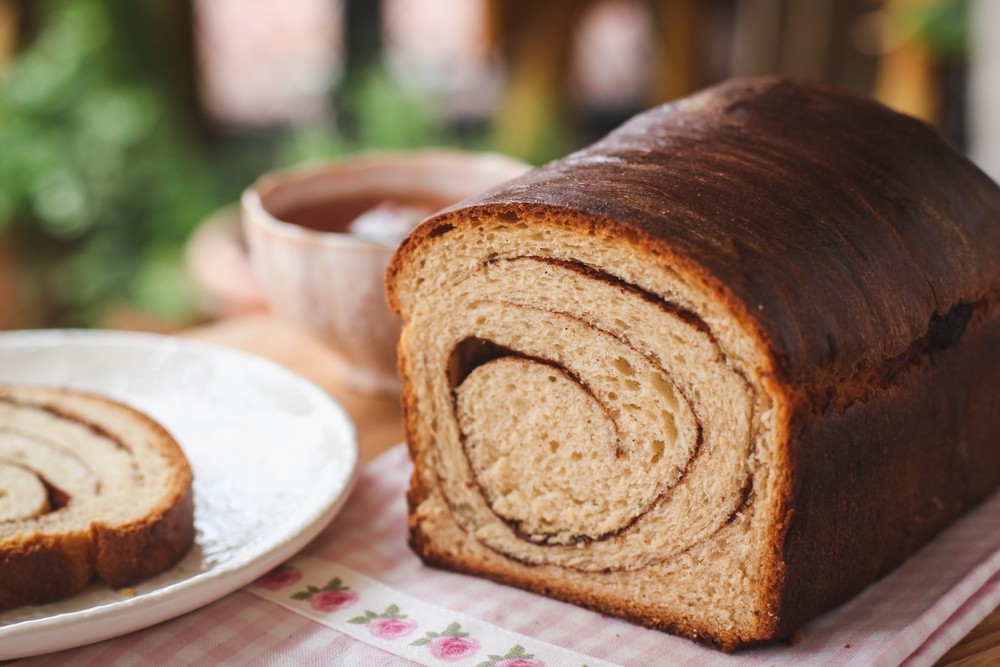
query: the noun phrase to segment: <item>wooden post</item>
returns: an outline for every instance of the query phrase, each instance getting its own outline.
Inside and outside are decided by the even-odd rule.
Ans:
[[[996,29],[1000,22],[1000,3],[995,0],[974,0],[970,17],[972,37],[972,54],[969,83],[969,99],[970,149],[973,158],[981,168],[995,180],[1000,181],[1000,42],[997,38]]]
[[[702,86],[702,77],[700,52],[703,36],[703,18],[704,0],[658,0],[652,4],[659,26],[657,45],[657,57],[654,71],[653,102],[658,104],[670,101],[692,93]]]

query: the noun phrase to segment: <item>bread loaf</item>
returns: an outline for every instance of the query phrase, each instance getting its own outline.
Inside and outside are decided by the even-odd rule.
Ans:
[[[0,386],[0,608],[45,603],[80,591],[97,573],[112,588],[126,587],[175,564],[192,546],[194,534],[191,471],[179,446],[161,426],[135,410],[99,396],[56,389]]]
[[[1000,308],[1000,189],[929,126],[864,99],[817,83],[756,79],[732,82],[639,115],[598,143],[425,221],[401,246],[386,273],[389,304],[407,320],[399,347],[408,446],[416,468],[409,493],[411,546],[430,565],[476,574],[730,650],[786,638],[822,611],[843,601],[895,567],[1000,483]]]

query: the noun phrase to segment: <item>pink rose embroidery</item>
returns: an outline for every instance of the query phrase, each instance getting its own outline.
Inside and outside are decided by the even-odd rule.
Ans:
[[[480,645],[478,641],[472,638],[450,637],[440,637],[433,640],[429,643],[428,648],[434,658],[448,662],[455,662],[473,654],[480,649]]]
[[[315,610],[327,613],[331,613],[349,606],[358,601],[359,597],[354,591],[325,591],[317,594],[309,598],[310,606]]]
[[[462,631],[459,623],[453,622],[441,633],[427,631],[426,636],[411,643],[412,646],[427,646],[434,658],[448,662],[455,662],[476,653],[481,647],[478,641],[469,637],[469,633]]]
[[[475,667],[546,667],[545,662],[539,659],[533,659],[535,654],[528,654],[521,645],[516,645],[505,655],[489,655],[488,660],[481,663]]]
[[[275,591],[298,582],[303,577],[302,573],[285,565],[282,565],[259,578],[255,581],[255,585],[268,590]]]
[[[408,620],[403,620],[396,618],[380,618],[366,624],[369,631],[373,636],[384,639],[391,640],[406,636],[410,634],[416,629],[418,625],[416,621]]]
[[[343,584],[340,578],[334,578],[322,588],[309,585],[306,590],[293,594],[290,598],[298,600],[309,600],[310,605],[314,610],[327,613],[331,613],[350,606],[359,600],[358,594]]]
[[[399,613],[401,609],[394,604],[386,608],[385,612],[379,614],[367,609],[364,616],[359,616],[346,621],[349,623],[366,625],[370,633],[376,637],[388,640],[392,640],[410,635],[418,626],[418,622],[411,620],[406,620],[407,616]]]

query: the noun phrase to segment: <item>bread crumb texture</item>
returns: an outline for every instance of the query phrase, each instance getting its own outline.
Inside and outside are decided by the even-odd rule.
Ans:
[[[0,388],[0,608],[44,603],[79,591],[98,573],[113,588],[122,588],[176,563],[191,546],[194,534],[190,468],[179,446],[162,427],[135,410],[102,397],[57,389],[21,386]]]
[[[421,254],[422,269],[407,275],[417,299],[403,302],[408,320],[402,345],[411,401],[422,418],[409,425],[429,465],[421,470],[432,493],[415,509],[414,521],[450,563],[486,564],[497,577],[519,582],[540,581],[563,597],[633,617],[650,617],[658,627],[710,628],[731,633],[757,628],[768,588],[767,518],[775,509],[769,503],[768,474],[773,406],[756,369],[740,356],[753,343],[731,322],[711,327],[705,321],[727,322],[702,289],[661,263],[635,261],[643,246],[614,243],[605,234],[579,234],[577,220],[514,210],[457,227]]]
[[[1000,286],[1000,190],[928,128],[865,100],[818,85],[766,79],[733,83],[639,116],[601,142],[426,221],[401,245],[387,271],[388,302],[406,320],[399,348],[408,444],[416,468],[409,495],[411,546],[429,564],[488,577],[730,650],[791,637],[806,621],[880,577],[996,485],[1000,471],[987,431],[957,434],[957,416],[910,432],[892,427],[918,396],[945,396],[957,406],[966,404],[965,369],[1000,382],[1000,354],[986,359],[974,350],[998,339],[997,313],[984,306]],[[972,460],[991,462],[974,482],[942,471]],[[921,472],[904,461],[938,460],[940,471]],[[977,421],[993,413],[976,407]],[[942,439],[955,445],[939,455]]]

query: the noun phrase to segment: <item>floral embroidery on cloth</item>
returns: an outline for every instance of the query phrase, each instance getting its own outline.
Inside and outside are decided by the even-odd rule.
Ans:
[[[501,656],[492,654],[488,656],[488,660],[479,663],[476,667],[546,667],[545,662],[538,659],[534,659],[534,654],[527,653],[522,645],[515,645],[510,649],[506,655]]]
[[[427,646],[434,658],[448,662],[456,662],[474,654],[482,648],[478,640],[470,637],[469,633],[462,631],[461,626],[458,622],[453,622],[441,633],[427,631],[426,636],[411,643],[411,646]]]
[[[246,590],[310,618],[351,637],[429,667],[438,667],[450,663],[460,667],[588,667],[612,667],[614,663],[585,656],[568,649],[538,641],[408,596],[362,574],[341,565],[306,556],[300,556],[259,578]],[[348,609],[355,605],[364,609],[363,614]],[[324,586],[303,583],[310,582],[328,581]],[[412,637],[420,629],[424,636]],[[397,641],[410,636],[408,641]]]
[[[475,579],[466,584],[463,576],[423,567],[404,543],[408,528],[405,495],[413,471],[403,444],[380,457],[361,473],[355,490],[342,513],[316,541],[289,562],[304,574],[298,588],[274,591],[254,584],[243,590],[363,643],[425,667],[474,667],[494,654],[505,660],[543,660],[547,667],[612,667],[663,664],[673,667],[804,667],[928,667],[1000,604],[1000,492],[986,501],[891,574],[872,585],[853,600],[823,615],[808,626],[806,639],[794,646],[782,645],[725,655],[676,637],[636,627],[552,600]],[[304,582],[323,583],[337,575],[361,596],[356,606],[331,614],[315,611],[307,602],[288,598],[291,591],[304,589]],[[345,623],[364,609],[382,610],[392,603],[398,605],[421,626],[405,640],[388,641],[374,637],[365,626]],[[428,645],[410,645],[428,630],[439,632],[455,621],[480,644],[480,650],[454,662],[434,657]],[[523,646],[534,658],[505,658],[513,645]]]
[[[256,586],[272,591],[278,590],[296,583],[301,580],[303,576],[301,572],[292,568],[288,564],[283,564],[259,578],[254,582]]]
[[[298,600],[309,600],[310,606],[315,610],[327,613],[331,613],[349,607],[359,600],[358,594],[343,584],[339,577],[334,577],[324,587],[320,588],[310,585],[306,590],[293,594],[290,598]]]
[[[348,623],[365,625],[372,635],[381,639],[392,640],[409,635],[418,627],[418,622],[411,620],[406,620],[407,616],[399,613],[400,609],[397,605],[393,604],[388,606],[382,615],[370,610],[365,610],[365,616],[358,616],[347,621]]]

